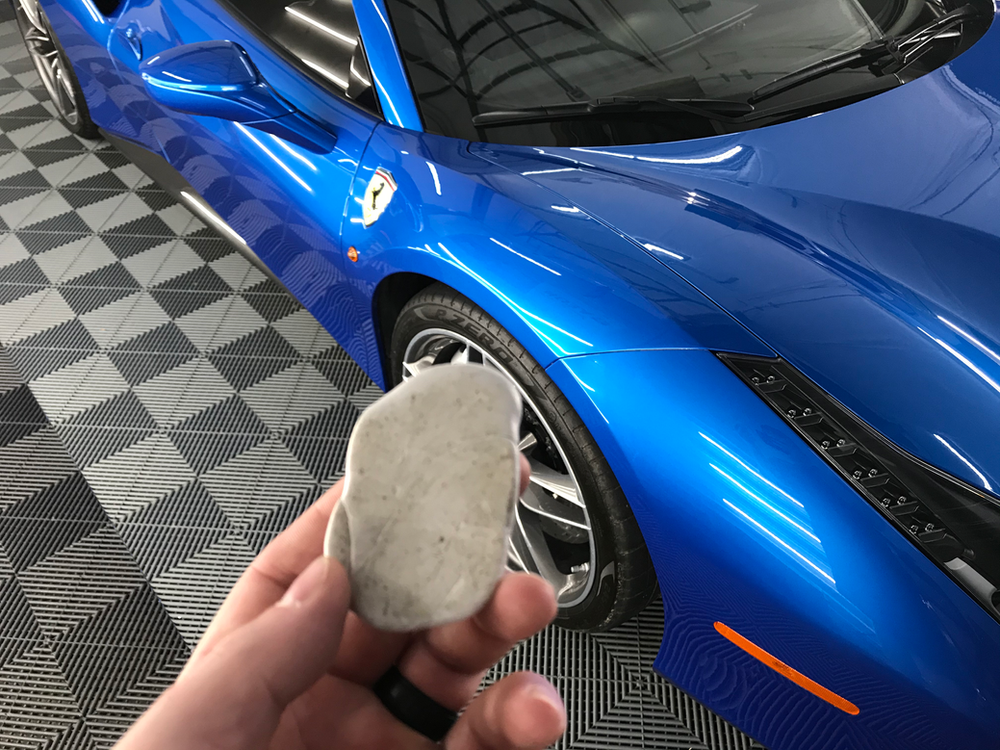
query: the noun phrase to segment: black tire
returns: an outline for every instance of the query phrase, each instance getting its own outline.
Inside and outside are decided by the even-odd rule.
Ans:
[[[491,356],[515,380],[534,403],[559,442],[575,476],[590,518],[596,556],[596,578],[587,596],[575,606],[559,609],[556,622],[569,629],[595,631],[608,629],[633,617],[648,604],[656,590],[655,573],[641,533],[621,488],[589,431],[570,404],[544,370],[516,340],[488,314],[464,296],[441,284],[434,284],[419,293],[405,305],[394,326],[390,350],[393,386],[402,381],[404,356],[409,343],[423,331],[434,329],[453,331],[474,342]]]
[[[97,139],[101,138],[99,130],[90,117],[86,99],[69,58],[52,28],[48,18],[43,9],[35,3],[41,20],[62,63],[71,92],[72,102],[75,108],[75,118],[67,118],[60,103],[53,99],[60,120],[74,134],[87,139]],[[31,24],[20,0],[11,0],[20,32],[24,38],[27,30]],[[32,61],[38,66],[31,45],[25,40]]]

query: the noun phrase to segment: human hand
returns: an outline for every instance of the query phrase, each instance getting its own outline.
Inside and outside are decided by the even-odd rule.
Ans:
[[[161,696],[118,743],[117,750],[245,750],[271,748],[286,750],[416,750],[438,746],[393,717],[370,688],[393,663],[420,690],[446,708],[458,711],[472,698],[486,671],[516,643],[540,630],[554,618],[557,604],[550,584],[529,574],[508,574],[499,582],[490,601],[472,618],[417,633],[379,632],[348,610],[351,588],[340,563],[321,557],[327,521],[343,489],[341,480],[255,558],[226,599],[177,681]],[[565,730],[565,710],[557,693],[545,679],[531,672],[513,673],[486,690],[471,703],[442,743],[447,750],[528,750],[550,746]],[[522,492],[527,482],[528,464],[522,459]]]

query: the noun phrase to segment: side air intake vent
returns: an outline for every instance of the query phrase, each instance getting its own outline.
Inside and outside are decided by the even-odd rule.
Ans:
[[[967,590],[994,617],[1000,621],[1000,501],[932,467],[894,446],[783,360],[720,354],[720,358],[790,425],[863,496],[941,568]]]

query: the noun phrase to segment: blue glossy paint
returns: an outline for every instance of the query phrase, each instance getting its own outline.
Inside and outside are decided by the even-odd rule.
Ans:
[[[996,748],[1000,737],[1000,626],[865,502],[714,355],[705,351],[620,352],[561,359],[547,370],[585,420],[624,488],[655,560],[665,607],[665,639],[655,663],[657,669],[770,748],[869,748],[883,750],[959,750]],[[713,629],[715,620],[724,623],[802,673],[855,704],[861,712],[853,717],[827,704],[736,648]]]
[[[664,595],[667,633],[655,667],[774,750],[833,748],[998,750],[1000,740],[1000,625],[860,498],[708,350],[782,356],[902,448],[990,493],[1000,486],[1000,218],[1000,24],[952,64],[891,92],[819,116],[746,133],[691,142],[604,149],[537,149],[483,146],[424,133],[382,0],[354,0],[357,16],[385,122],[346,102],[249,31],[215,0],[125,0],[113,19],[105,19],[85,0],[44,0],[77,71],[98,125],[160,153],[177,168],[379,384],[385,385],[385,359],[374,302],[397,273],[421,274],[457,288],[497,319],[551,375],[594,434],[628,496],[650,548]],[[147,89],[139,65],[190,44],[222,40],[240,45],[255,72],[295,113],[247,123],[180,111]],[[840,712],[749,657],[714,631],[718,619],[862,709],[855,718]],[[359,205],[369,178],[378,167],[391,171],[399,188],[382,219],[365,229]],[[306,125],[328,135],[328,144],[302,136]],[[215,240],[206,229],[198,240],[207,253]],[[345,260],[349,245],[360,253],[356,264]]]

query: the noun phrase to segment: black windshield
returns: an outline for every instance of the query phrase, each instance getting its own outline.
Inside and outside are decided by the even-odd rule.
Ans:
[[[778,120],[758,119],[738,124],[650,112],[635,114],[620,113],[543,121],[477,126],[472,119],[483,113],[527,109],[613,97],[747,101],[755,90],[811,63],[877,39],[904,34],[969,1],[952,0],[386,0],[427,131],[466,139],[532,145],[608,145],[688,139],[765,125]],[[849,68],[796,88],[768,102],[768,106],[800,116],[847,103],[922,75],[946,62],[982,34],[994,11],[990,0],[974,0],[973,5],[983,6],[983,20],[955,30],[952,43],[942,44],[887,83],[866,68]]]

